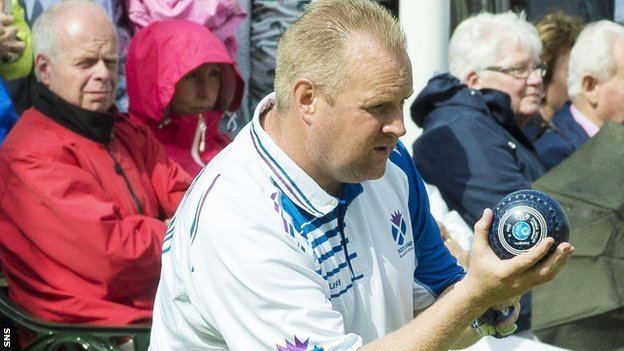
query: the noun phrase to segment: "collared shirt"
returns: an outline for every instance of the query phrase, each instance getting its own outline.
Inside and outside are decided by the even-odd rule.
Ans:
[[[600,128],[597,126],[588,118],[577,108],[572,104],[570,104],[570,112],[575,120],[583,129],[587,133],[590,138],[594,136],[598,132]]]
[[[275,104],[273,93],[260,103],[251,122],[240,132],[235,141],[214,159],[196,178],[169,227],[163,248],[161,280],[157,294],[150,349],[271,350],[353,350],[406,324],[413,318],[413,312],[428,307],[442,291],[462,278],[464,273],[443,245],[437,226],[430,214],[424,186],[405,148],[400,143],[391,155],[383,178],[355,184],[344,184],[342,196],[338,198],[327,193],[286,154],[261,127],[260,115]]]

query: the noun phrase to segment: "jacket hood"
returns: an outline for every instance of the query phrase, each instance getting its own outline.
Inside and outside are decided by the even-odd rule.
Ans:
[[[471,108],[489,114],[502,125],[509,126],[516,126],[513,117],[514,115],[511,106],[511,101],[509,95],[501,91],[490,89],[473,90],[468,87],[451,74],[445,73],[434,76],[430,79],[427,85],[419,94],[411,106],[410,110],[411,116],[414,121],[419,127],[423,128],[427,116],[434,110],[441,107],[458,106]]]
[[[176,83],[185,75],[202,65],[208,63],[218,63],[223,65],[221,87],[214,110],[223,111],[235,111],[240,105],[242,97],[244,84],[233,59],[229,55],[224,45],[209,29],[194,22],[186,20],[168,20],[155,22],[137,32],[131,41],[126,62],[126,68],[127,90],[129,98],[129,113],[143,120],[147,119],[156,122],[163,119],[165,110],[174,95]]]

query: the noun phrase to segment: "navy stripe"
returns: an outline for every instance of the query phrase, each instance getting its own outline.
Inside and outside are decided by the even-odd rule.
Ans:
[[[322,277],[326,280],[336,274],[343,269],[349,266],[347,262],[343,262],[336,268],[329,272],[325,275]],[[356,258],[357,257],[357,253],[353,252],[355,253],[353,253],[349,255],[349,259],[352,260]]]
[[[332,250],[324,254],[321,254],[319,258],[319,262],[321,262],[325,261],[335,255],[336,253],[341,252],[342,252],[343,248],[342,244],[339,244],[339,245],[332,247]],[[345,240],[345,244],[346,246],[349,242],[348,238],[346,239]]]
[[[339,227],[337,227],[324,233],[319,237],[311,241],[311,244],[313,249],[317,247],[323,243],[336,236],[339,234]]]
[[[358,276],[351,279],[352,283],[351,283],[348,285],[342,290],[338,292],[331,295],[329,299],[333,299],[339,297],[345,293],[353,287],[353,282],[354,282],[364,277],[364,275],[362,274]]]
[[[333,210],[333,211],[322,217],[313,219],[313,220],[307,223],[305,223],[302,227],[302,231],[307,234],[319,228],[324,224],[331,222],[333,220],[337,219],[337,210]]]
[[[320,216],[324,214],[316,209],[305,196],[302,192],[283,169],[268,152],[264,147],[252,126],[250,130],[252,134],[252,140],[257,151],[272,170],[284,184],[292,195],[305,207],[306,203],[309,207],[308,209]],[[275,170],[272,166],[262,155],[257,146],[259,145],[262,150],[282,173],[286,177],[290,183],[299,194],[304,200],[305,204],[296,196],[290,187],[281,177]],[[256,140],[257,138],[257,144],[256,146]]]

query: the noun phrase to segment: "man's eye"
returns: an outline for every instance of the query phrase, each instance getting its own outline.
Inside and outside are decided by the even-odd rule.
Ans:
[[[369,109],[377,111],[381,111],[385,109],[387,105],[386,103],[379,103],[381,104],[377,104],[370,107]]]
[[[87,68],[92,66],[98,61],[92,60],[83,60],[78,62],[78,66],[83,68]]]

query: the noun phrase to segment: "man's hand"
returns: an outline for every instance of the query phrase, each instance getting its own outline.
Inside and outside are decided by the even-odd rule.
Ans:
[[[4,62],[9,62],[15,60],[20,57],[25,47],[25,43],[21,41],[17,38],[17,28],[12,25],[13,17],[0,12],[0,58]]]
[[[471,295],[485,306],[495,306],[510,299],[521,295],[535,286],[542,284],[551,280],[560,272],[574,252],[574,248],[566,242],[560,244],[551,256],[540,262],[547,253],[554,240],[549,237],[530,250],[509,260],[500,260],[489,246],[487,238],[489,228],[492,222],[493,215],[491,209],[486,209],[482,217],[475,225],[475,233],[470,263],[470,268],[464,280],[460,284],[469,291]]]

